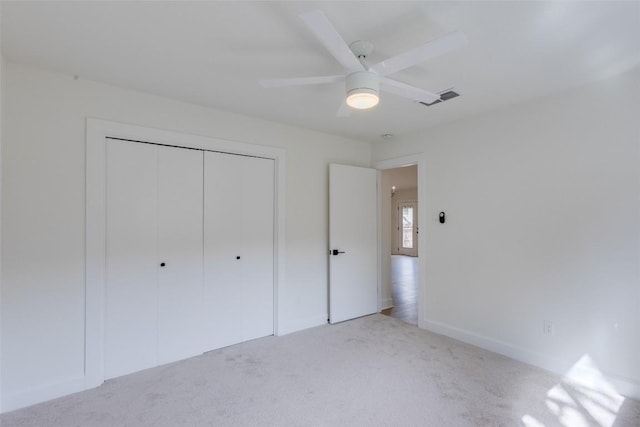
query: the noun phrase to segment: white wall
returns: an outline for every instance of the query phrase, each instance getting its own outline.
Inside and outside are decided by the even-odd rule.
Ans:
[[[426,208],[420,230],[426,233],[426,280],[421,285],[425,297],[423,326],[561,372],[585,354],[589,354],[601,370],[623,391],[640,397],[640,200],[640,69],[631,73],[549,97],[430,129],[389,144],[381,143],[374,146],[374,160],[387,159],[423,152],[426,179],[418,184],[426,187]],[[544,318],[555,322],[555,337],[542,334]],[[437,219],[438,211],[447,211],[447,223],[441,226]]]
[[[83,373],[84,360],[85,120],[87,116],[108,120],[250,143],[268,145],[285,149],[287,157],[287,225],[286,230],[287,266],[286,283],[280,286],[281,315],[280,332],[284,333],[325,323],[327,318],[328,178],[328,163],[333,162],[363,166],[370,165],[371,147],[365,143],[202,107],[39,70],[14,64],[5,64],[2,119],[6,125],[2,162],[2,359],[2,392],[4,401],[15,401],[15,396],[28,394],[40,388],[54,387]]]

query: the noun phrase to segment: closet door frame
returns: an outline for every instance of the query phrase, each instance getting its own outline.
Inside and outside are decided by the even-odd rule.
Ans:
[[[86,200],[85,281],[86,285],[85,304],[85,355],[84,388],[96,387],[104,382],[104,365],[106,265],[106,139],[110,138],[219,152],[233,154],[274,159],[274,278],[274,334],[278,336],[278,325],[281,318],[281,307],[278,289],[285,289],[285,225],[286,153],[284,149],[169,131],[91,118],[87,118],[86,127]]]

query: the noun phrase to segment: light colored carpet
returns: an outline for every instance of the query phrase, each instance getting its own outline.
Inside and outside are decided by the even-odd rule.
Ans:
[[[1,427],[18,426],[360,426],[571,426],[640,426],[640,402],[626,398],[620,407],[613,398],[572,385],[547,372],[448,338],[425,331],[384,315],[373,315],[336,325],[319,327],[282,337],[269,337],[207,353],[201,356],[111,380],[98,388],[2,415],[0,421]]]

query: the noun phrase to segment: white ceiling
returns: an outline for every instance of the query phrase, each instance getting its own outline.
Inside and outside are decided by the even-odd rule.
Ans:
[[[640,1],[536,2],[501,1],[441,2],[356,1],[222,2],[216,1],[182,2],[118,2],[2,1],[2,51],[8,61],[17,62],[230,111],[370,141],[380,140],[381,133],[398,135],[552,93],[625,71],[640,64]],[[389,76],[435,93],[454,87],[462,96],[429,108],[391,94],[382,93],[380,105],[372,110],[355,112],[345,119],[335,116],[345,94],[342,84],[265,89],[258,85],[260,79],[341,74],[344,70],[298,18],[299,12],[322,9],[347,43],[360,39],[371,41],[376,47],[369,59],[373,64],[457,29],[467,33],[469,46]]]

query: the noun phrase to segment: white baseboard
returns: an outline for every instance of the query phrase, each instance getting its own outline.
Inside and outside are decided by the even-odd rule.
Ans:
[[[607,379],[613,386],[617,392],[624,396],[630,397],[640,401],[640,382],[636,382],[625,378],[623,378],[609,374],[605,374]]]
[[[420,325],[421,328],[462,341],[493,352],[498,353],[519,361],[545,369],[559,375],[565,376],[575,361],[564,361],[539,353],[526,349],[489,337],[477,334],[439,322],[430,320],[424,320]],[[640,399],[640,383],[626,378],[622,378],[606,374],[606,378],[615,388],[618,393],[636,399]]]
[[[86,377],[83,376],[35,387],[15,393],[3,393],[2,400],[2,413],[4,413],[22,408],[74,393],[90,389],[96,386],[89,383]]]
[[[289,334],[295,332],[310,328],[327,324],[328,315],[324,313],[323,315],[319,315],[302,318],[294,319],[283,323],[278,325],[278,331],[277,335],[280,336]]]

